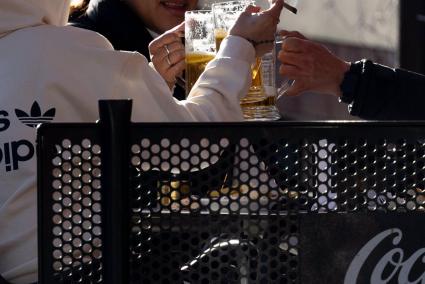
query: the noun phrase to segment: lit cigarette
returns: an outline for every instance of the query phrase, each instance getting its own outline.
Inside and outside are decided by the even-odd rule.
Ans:
[[[284,8],[285,8],[291,12],[295,14],[297,14],[297,8],[294,7],[286,3],[283,3]]]

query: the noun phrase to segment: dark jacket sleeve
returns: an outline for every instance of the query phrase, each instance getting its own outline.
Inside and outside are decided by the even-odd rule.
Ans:
[[[393,69],[368,61],[364,61],[354,98],[349,108],[352,115],[371,120],[425,120],[425,76],[404,70],[398,69]]]

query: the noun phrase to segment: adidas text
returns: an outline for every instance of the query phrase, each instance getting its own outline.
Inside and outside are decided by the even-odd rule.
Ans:
[[[28,161],[34,157],[35,151],[34,145],[30,141],[26,140],[20,140],[18,141],[13,141],[0,144],[0,165],[4,165],[7,172],[15,171],[19,169],[19,163]]]
[[[10,120],[8,118],[8,112],[3,110],[1,111],[0,112],[0,132],[6,131],[10,126]]]

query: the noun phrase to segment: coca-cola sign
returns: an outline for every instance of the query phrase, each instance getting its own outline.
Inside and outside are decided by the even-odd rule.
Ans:
[[[305,215],[300,218],[300,245],[299,249],[300,257],[299,269],[300,283],[335,283],[354,284],[363,283],[384,284],[391,283],[414,284],[425,284],[425,224],[425,214],[395,214],[373,213],[368,214],[356,213],[349,214],[317,214]]]

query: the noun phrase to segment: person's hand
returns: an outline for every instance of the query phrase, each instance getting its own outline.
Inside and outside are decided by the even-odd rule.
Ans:
[[[344,61],[333,54],[324,46],[307,39],[301,34],[297,32],[282,31],[281,34],[284,38],[281,50],[278,55],[278,59],[282,64],[278,73],[295,81],[294,84],[283,94],[289,96],[295,96],[307,91],[319,93],[330,94],[337,96],[341,95],[340,86],[343,80],[345,74],[350,68],[350,63]]]
[[[184,23],[183,23],[166,32],[154,40],[149,45],[149,50],[152,62],[155,68],[168,84],[171,90],[173,88],[176,82],[176,77],[180,76],[185,68],[185,48],[181,40],[184,33]]]
[[[260,57],[271,50],[273,46],[277,25],[279,23],[279,19],[283,6],[283,0],[277,0],[272,6],[271,8],[263,12],[259,12],[261,8],[253,6],[248,6],[246,10],[241,14],[229,32],[229,35],[239,36],[246,39],[252,43],[256,51],[256,56]]]

